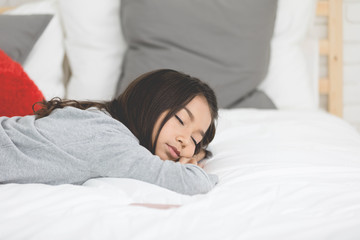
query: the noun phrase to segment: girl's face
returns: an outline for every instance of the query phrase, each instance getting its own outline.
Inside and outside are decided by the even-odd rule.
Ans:
[[[212,119],[209,107],[205,97],[201,96],[195,96],[187,105],[168,120],[164,125],[160,132],[155,149],[155,154],[163,160],[171,160],[175,161],[182,157],[191,158],[194,154],[196,145],[202,140],[204,135],[209,127]],[[153,143],[162,121],[165,117],[168,111],[164,111],[155,124],[152,136]]]

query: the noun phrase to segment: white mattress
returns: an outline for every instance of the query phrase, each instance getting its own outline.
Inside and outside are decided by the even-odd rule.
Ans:
[[[208,194],[192,196],[178,194],[151,184],[130,179],[93,179],[80,186],[69,185],[51,186],[39,184],[14,184],[0,185],[0,239],[149,239],[285,239],[314,240],[327,239],[356,240],[360,239],[360,136],[352,127],[340,119],[322,112],[301,112],[262,110],[237,110],[221,110],[217,134],[210,147],[214,155],[206,164],[205,170],[219,175],[220,183]],[[128,205],[131,203],[148,203],[179,204],[181,207],[164,210]]]

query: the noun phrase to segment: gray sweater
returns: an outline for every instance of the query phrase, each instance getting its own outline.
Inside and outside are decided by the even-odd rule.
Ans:
[[[16,117],[9,118],[0,116],[0,183],[28,183],[63,184],[81,184],[89,179],[103,177],[130,178],[141,180],[184,194],[192,195],[207,192],[212,189],[218,180],[216,175],[208,174],[199,167],[192,164],[182,164],[171,161],[164,161],[139,144],[138,140],[125,125],[109,116],[108,114],[96,109],[82,110],[71,107],[67,107],[63,109],[56,109],[49,116],[36,120],[34,116]]]

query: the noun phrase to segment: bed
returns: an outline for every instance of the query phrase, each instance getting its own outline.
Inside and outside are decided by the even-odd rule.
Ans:
[[[279,0],[276,5],[270,5],[266,9],[258,8],[256,13],[250,11],[249,16],[257,15],[256,23],[250,26],[267,27],[268,31],[262,31],[259,41],[245,43],[256,48],[250,51],[259,58],[246,59],[244,66],[251,70],[247,62],[255,62],[256,74],[262,80],[246,85],[253,89],[244,92],[241,101],[232,101],[227,94],[219,99],[224,107],[231,101],[237,106],[220,108],[216,137],[208,149],[214,154],[205,164],[204,170],[218,175],[220,180],[216,187],[208,193],[192,196],[182,195],[145,182],[129,179],[102,178],[89,180],[83,185],[4,184],[0,186],[0,239],[256,239],[329,239],[356,240],[360,238],[360,135],[353,127],[342,119],[342,5],[341,0],[320,1],[316,3],[312,0]],[[172,62],[169,52],[176,52],[175,45],[188,54],[194,52],[201,57],[202,40],[196,47],[196,51],[178,45],[159,37],[159,33],[148,31],[144,24],[162,24],[156,21],[151,22],[142,14],[141,24],[137,26],[131,11],[151,10],[155,14],[161,3],[163,8],[175,4],[176,10],[183,14],[181,7],[190,1],[176,1],[168,4],[164,1],[123,1],[121,6],[123,35],[110,29],[106,23],[116,23],[120,9],[119,1],[109,1],[105,4],[100,1],[61,1],[48,1],[43,6],[40,0],[34,11],[30,5],[15,7],[10,0],[1,9],[2,14],[27,14],[31,12],[49,13],[48,2],[56,5],[52,13],[58,24],[49,36],[42,36],[33,48],[38,52],[30,52],[23,66],[47,97],[64,94],[62,97],[107,99],[111,92],[119,91],[118,76],[125,81],[138,72],[130,67],[136,63],[137,68],[151,68],[156,60],[153,50],[168,62]],[[230,20],[226,24],[233,21],[232,4],[246,3],[252,5],[251,1],[218,1],[191,1],[192,10],[209,2],[216,2],[216,9],[227,8]],[[328,23],[327,38],[319,40],[313,33],[311,27],[316,14]],[[319,77],[319,58],[326,58],[328,73]],[[122,44],[132,42],[132,50],[140,50],[142,44],[153,49],[135,52],[118,47]],[[39,72],[39,63],[47,65],[47,80]],[[63,42],[54,37],[61,29],[66,32]],[[235,69],[231,74],[239,74],[232,58],[232,53],[227,53],[224,59],[231,59]],[[130,26],[142,30],[146,34],[130,33]],[[138,41],[146,35],[155,42]],[[215,17],[209,17],[206,21],[222,22]],[[148,60],[143,63],[136,58],[137,54]],[[261,1],[262,4],[271,4],[277,1]],[[79,9],[85,5],[89,6],[79,14]],[[177,39],[176,33],[165,37]],[[99,77],[107,80],[100,86]],[[113,16],[105,21],[100,16]],[[170,17],[177,18],[170,8]],[[189,68],[189,72],[196,75],[196,70]],[[268,17],[260,22],[259,15]],[[60,85],[65,77],[68,84]],[[95,14],[92,23],[87,19]],[[96,45],[97,38],[102,38],[100,44]],[[269,106],[268,98],[276,109]],[[218,38],[214,44],[223,43]],[[222,89],[222,85],[216,85],[216,89]],[[39,50],[45,44],[47,49]],[[42,51],[52,51],[45,55]],[[94,42],[81,42],[90,39]],[[248,33],[258,32],[251,29]],[[241,35],[234,32],[234,37]]]

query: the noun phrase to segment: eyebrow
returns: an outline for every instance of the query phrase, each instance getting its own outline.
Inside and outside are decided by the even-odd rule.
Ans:
[[[184,108],[188,114],[192,122],[193,120],[194,122],[194,116],[190,110],[188,108],[184,107]],[[205,135],[204,131],[200,130],[199,131],[203,138]]]

